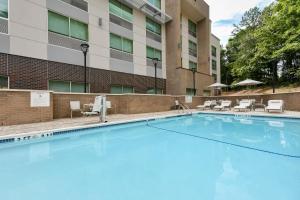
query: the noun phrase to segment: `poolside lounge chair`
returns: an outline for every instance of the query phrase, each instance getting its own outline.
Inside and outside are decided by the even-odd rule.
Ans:
[[[234,110],[241,111],[251,110],[251,104],[252,106],[251,100],[241,100],[239,103],[239,105],[234,107]]]
[[[197,107],[197,109],[205,110],[206,109],[210,109],[212,105],[212,101],[205,101],[203,105],[199,105],[195,107]]]
[[[221,105],[218,105],[214,107],[214,110],[221,110],[219,111],[227,109],[230,110],[231,108],[232,101],[228,100],[223,100],[221,103]]]
[[[268,101],[268,105],[265,109],[268,111],[266,112],[275,111],[284,112],[284,104],[283,100],[270,100]]]
[[[100,96],[96,96],[95,99],[95,101],[93,105],[92,111],[88,112],[82,112],[83,115],[88,116],[95,115],[99,115],[100,113],[101,107],[101,103],[102,97]]]
[[[80,101],[70,101],[70,115],[72,119],[73,115],[73,112],[77,112],[75,111],[81,112],[80,105]]]

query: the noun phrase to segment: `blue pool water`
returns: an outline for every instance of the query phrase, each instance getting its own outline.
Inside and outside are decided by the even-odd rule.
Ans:
[[[83,130],[72,133],[46,138],[20,142],[0,144],[0,199],[7,200],[156,200],[295,200],[300,200],[300,120],[276,118],[262,118],[253,117],[246,119],[236,118],[232,116],[198,114],[200,115],[180,117],[99,128]]]

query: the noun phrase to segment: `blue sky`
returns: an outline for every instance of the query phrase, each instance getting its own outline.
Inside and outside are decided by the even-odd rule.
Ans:
[[[263,8],[273,2],[275,0],[204,0],[209,4],[210,8],[210,17],[212,21],[212,33],[214,34],[221,39],[221,44],[225,46],[227,42],[231,35],[232,30],[234,29],[233,24],[238,24],[241,19],[244,12],[255,6],[259,6],[257,7]]]

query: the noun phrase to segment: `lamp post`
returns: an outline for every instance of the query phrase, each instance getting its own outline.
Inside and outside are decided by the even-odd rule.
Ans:
[[[154,87],[155,91],[155,94],[157,94],[157,65],[159,61],[159,59],[157,58],[153,58],[152,60],[154,65],[155,71],[155,89]]]
[[[86,62],[86,58],[89,47],[90,46],[86,43],[82,43],[80,46],[82,51],[84,55],[84,93],[86,93],[86,87],[87,83],[86,78],[86,69],[87,67]]]
[[[196,92],[195,79],[195,73],[197,72],[197,68],[195,67],[194,67],[190,69],[192,71],[193,75],[193,90],[194,96],[196,96]]]

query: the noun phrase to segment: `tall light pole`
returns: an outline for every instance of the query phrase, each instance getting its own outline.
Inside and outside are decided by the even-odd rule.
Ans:
[[[190,69],[192,71],[193,75],[193,90],[194,96],[196,96],[196,92],[195,79],[195,73],[197,72],[197,68],[195,67],[194,67]]]
[[[157,94],[157,65],[159,61],[159,59],[157,58],[153,58],[152,60],[154,65],[155,71],[155,85],[154,90],[155,88],[155,94]]]
[[[84,93],[85,93],[87,92],[86,87],[87,83],[86,76],[86,69],[87,67],[86,62],[86,58],[89,47],[90,46],[86,43],[83,43],[79,46],[81,46],[81,49],[84,55]]]

